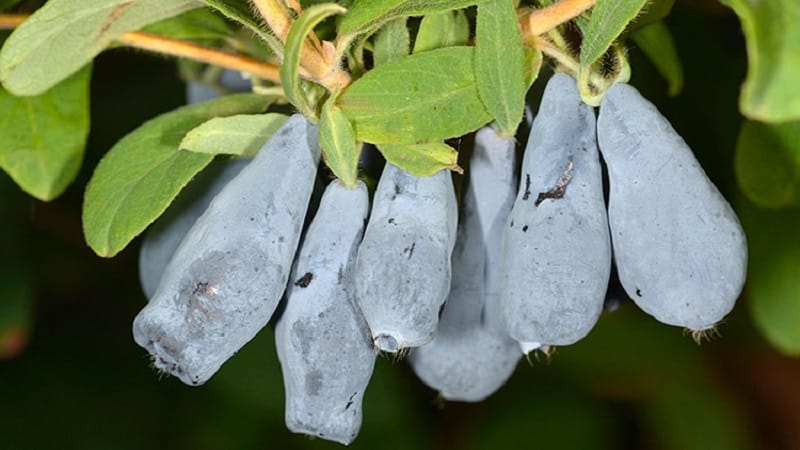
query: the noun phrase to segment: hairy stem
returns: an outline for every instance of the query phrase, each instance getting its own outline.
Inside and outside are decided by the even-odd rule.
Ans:
[[[251,58],[204,47],[188,42],[140,32],[128,32],[116,39],[125,45],[168,55],[187,58],[197,61],[243,72],[248,73],[264,80],[280,83],[279,67]]]
[[[595,5],[597,0],[562,0],[547,7],[535,10],[520,19],[520,23],[524,37],[541,35],[574,18]]]

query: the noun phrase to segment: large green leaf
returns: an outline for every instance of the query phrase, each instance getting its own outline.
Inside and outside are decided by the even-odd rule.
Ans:
[[[800,2],[792,0],[749,1],[745,0],[720,0],[735,10],[740,19],[747,43],[747,50],[749,62],[748,74],[743,87],[740,99],[740,109],[745,116],[757,120],[771,122],[779,122],[791,120],[800,120],[800,56]]]
[[[481,0],[439,0],[435,1],[425,0],[355,0],[349,9],[349,13],[341,18],[338,24],[338,30],[340,34],[370,34],[387,22],[396,18],[412,16],[420,16],[468,7],[479,2]]]
[[[445,12],[429,14],[422,19],[416,37],[414,48],[415,53],[451,46],[466,45],[469,43],[469,23],[463,11],[445,11]]]
[[[213,155],[208,154],[178,151],[180,143],[186,133],[212,118],[262,112],[271,101],[270,97],[251,94],[238,94],[215,99],[204,103],[183,107],[150,120],[120,140],[105,156],[98,165],[86,189],[83,207],[83,225],[86,241],[97,254],[104,257],[113,257],[161,214],[185,185],[212,160]]]
[[[319,124],[319,142],[326,164],[346,187],[356,187],[360,144],[357,145],[355,134],[349,121],[339,107],[335,105],[335,97],[330,97],[323,106]]]
[[[525,106],[526,83],[524,62],[526,62],[521,33],[513,0],[488,0],[478,5],[476,32],[476,44],[474,69],[479,95],[485,107],[498,124],[502,135],[513,136],[522,118]]]
[[[450,169],[461,172],[461,170],[457,165],[458,154],[455,149],[441,142],[418,144],[378,144],[378,148],[387,161],[416,176],[421,177],[430,176],[444,169]]]
[[[279,40],[262,26],[260,19],[254,13],[249,0],[202,0],[207,5],[216,10],[229,19],[242,25],[247,29],[259,37],[268,44],[271,50],[282,59],[282,54],[283,45]]]
[[[675,3],[675,0],[650,0],[637,16],[633,22],[627,27],[626,32],[630,32],[660,21],[669,15]]]
[[[446,139],[461,136],[477,129],[491,120],[478,95],[473,69],[474,47],[448,47],[412,55],[374,69],[352,84],[339,99],[339,104],[353,124],[358,140],[375,143],[405,143],[412,144]]]
[[[408,29],[406,24],[407,18],[399,18],[385,24],[376,35],[373,47],[373,61],[375,67],[388,63],[405,56],[409,54],[410,50],[410,38]]]
[[[220,117],[214,118],[191,130],[182,140],[179,149],[187,151],[216,155],[221,154],[249,157],[254,157],[264,144],[280,127],[288,119],[285,115],[274,113],[266,114],[243,114],[226,117]]]
[[[581,66],[586,69],[596,62],[611,46],[624,30],[628,23],[634,19],[647,2],[647,0],[598,0],[592,10],[590,20],[584,31],[584,38],[581,45],[580,58]]]
[[[736,175],[740,187],[750,200],[763,208],[781,208],[795,206],[800,206],[800,122],[790,122],[774,125],[751,121],[746,121],[738,138],[735,160]]]
[[[743,198],[739,203],[738,211],[746,231],[750,251],[748,269],[747,300],[756,326],[765,337],[779,350],[789,355],[800,356],[800,240],[797,235],[800,228],[800,210],[771,211],[760,209]]]
[[[35,95],[40,94],[71,75],[88,63],[119,36],[124,33],[201,6],[202,2],[195,0],[50,0],[12,33],[0,53],[0,79],[6,88],[16,95]]]
[[[672,34],[664,22],[656,22],[637,30],[630,34],[631,38],[658,70],[668,83],[668,93],[672,96],[677,95],[683,88],[683,67],[679,56],[677,52]]]
[[[82,163],[85,144],[89,129],[89,84],[91,68],[87,67],[42,94],[31,97],[15,97],[0,87],[0,161],[0,165],[24,191],[41,200],[48,201],[60,195],[75,178]]]

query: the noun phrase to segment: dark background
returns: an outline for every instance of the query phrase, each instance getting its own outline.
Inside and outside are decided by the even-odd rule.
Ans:
[[[147,354],[131,338],[131,320],[145,302],[137,281],[138,240],[113,260],[97,258],[83,241],[80,212],[84,186],[99,158],[121,137],[147,119],[185,103],[184,89],[174,62],[128,50],[113,50],[97,58],[92,83],[92,129],[82,174],[64,196],[51,203],[41,203],[21,193],[4,174],[0,176],[0,295],[23,297],[25,279],[34,300],[29,331],[20,330],[0,346],[5,359],[0,361],[0,449],[200,449],[204,450],[334,448],[334,444],[290,434],[283,425],[283,386],[270,328],[265,330],[225,365],[207,385],[191,389],[152,370]],[[576,345],[560,348],[550,357],[523,359],[510,382],[490,399],[479,404],[443,403],[415,377],[406,364],[381,356],[365,399],[363,427],[352,448],[419,448],[666,449],[800,449],[800,360],[783,357],[769,347],[753,328],[744,295],[731,316],[719,327],[721,337],[698,346],[680,329],[660,324],[629,303],[604,316],[589,337]],[[631,48],[633,84],[657,105],[692,147],[706,171],[734,205],[742,204],[733,176],[733,153],[741,120],[737,107],[738,90],[746,71],[744,44],[736,16],[714,2],[680,2],[668,20],[684,63],[687,84],[677,98],[666,97],[666,85],[637,49]]]

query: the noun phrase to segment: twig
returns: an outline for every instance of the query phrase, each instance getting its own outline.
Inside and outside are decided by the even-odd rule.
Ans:
[[[562,0],[547,7],[535,10],[520,19],[520,24],[524,36],[529,37],[541,35],[570,20],[576,17],[593,6],[597,0]]]
[[[168,55],[186,58],[209,64],[250,74],[265,80],[280,83],[279,66],[267,63],[251,58],[197,45],[186,41],[140,32],[127,32],[116,39],[125,45]],[[23,23],[30,16],[23,14],[0,14],[0,29],[12,29]]]
[[[279,67],[251,58],[201,46],[188,42],[141,32],[128,32],[117,38],[118,41],[128,46],[152,51],[163,54],[191,59],[197,61],[243,72],[248,73],[264,80],[280,83]]]

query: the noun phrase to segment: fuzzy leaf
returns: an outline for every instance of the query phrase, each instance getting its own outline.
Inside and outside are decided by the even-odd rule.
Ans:
[[[339,99],[338,104],[353,124],[358,140],[373,143],[405,143],[410,144],[440,140],[461,136],[477,129],[491,120],[478,95],[473,69],[474,47],[448,47],[412,55],[378,67],[351,84]]]
[[[521,33],[513,0],[488,0],[478,5],[475,59],[475,75],[481,100],[498,125],[502,135],[507,136],[514,135],[524,113],[526,88],[525,71],[525,55]]]
[[[388,63],[405,56],[410,53],[410,38],[408,29],[406,24],[407,18],[400,18],[389,22],[381,28],[377,34],[374,42],[373,59],[375,67]]]
[[[269,104],[272,98],[253,94],[238,94],[180,108],[152,119],[124,137],[107,153],[97,166],[85,192],[83,208],[83,228],[87,243],[100,256],[113,257],[157,218],[161,215],[185,185],[212,160],[213,155],[208,154],[178,151],[180,143],[186,133],[212,118],[262,112]]]
[[[355,133],[349,121],[339,107],[335,105],[335,98],[331,97],[323,106],[319,124],[319,142],[326,164],[342,182],[346,187],[355,187],[357,179],[359,155],[359,146],[356,142]]]
[[[5,87],[15,95],[38,95],[70,76],[88,63],[119,36],[124,33],[201,6],[199,0],[50,0],[12,33],[0,53],[0,79]]]
[[[430,14],[424,17],[421,21],[415,42],[414,53],[426,51],[444,47],[463,45],[467,45],[469,40],[469,24],[463,11],[444,11],[446,12]]]
[[[370,34],[389,21],[401,17],[420,16],[452,10],[464,8],[478,3],[481,0],[439,0],[435,1],[425,0],[355,0],[349,9],[349,13],[341,18],[338,24],[338,34],[349,34],[353,35],[364,34]]]
[[[628,23],[632,21],[647,2],[647,0],[598,0],[592,10],[590,20],[584,31],[584,38],[581,46],[580,61],[582,67],[587,68],[596,62],[611,46],[616,39],[621,35]]]
[[[388,162],[418,177],[430,176],[444,169],[450,169],[461,172],[457,164],[458,153],[455,149],[441,142],[432,142],[419,144],[376,144],[379,150]]]
[[[25,192],[43,201],[48,201],[58,197],[77,176],[82,163],[89,126],[89,86],[91,67],[87,67],[40,95],[29,97],[15,97],[0,87],[0,161],[0,165]]]
[[[214,155],[221,154],[245,157],[254,157],[269,138],[287,120],[287,116],[275,113],[265,114],[245,114],[214,118],[193,129],[184,137],[179,146],[180,150]]]

